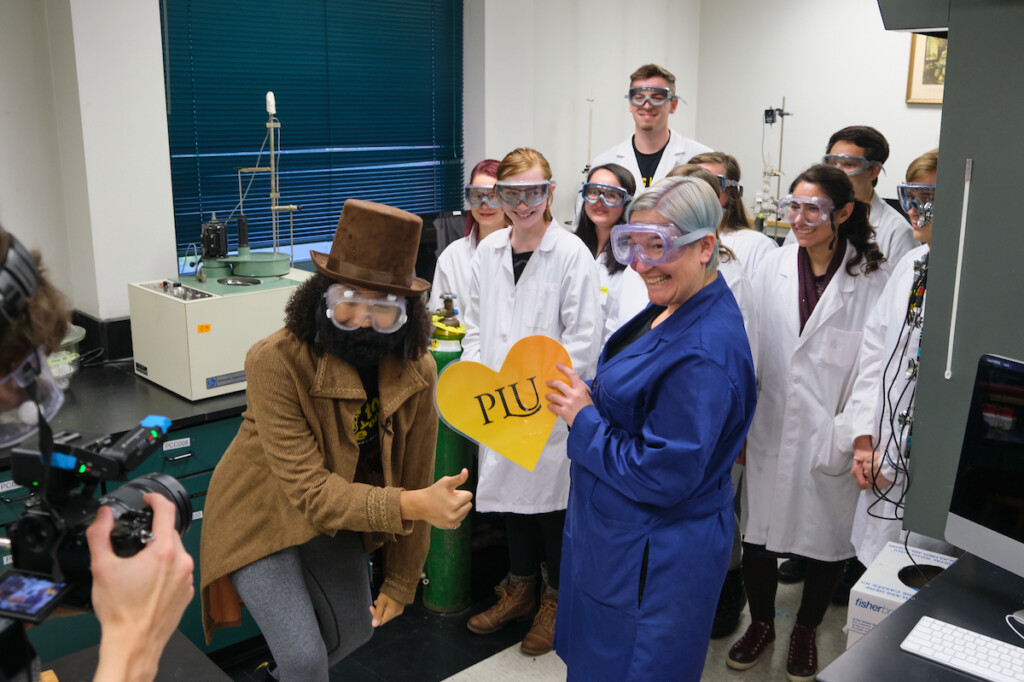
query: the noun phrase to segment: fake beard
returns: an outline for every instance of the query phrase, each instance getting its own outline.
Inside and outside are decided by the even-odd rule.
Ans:
[[[317,339],[321,346],[329,353],[356,367],[370,367],[378,365],[381,359],[403,347],[407,332],[405,325],[393,333],[381,333],[371,328],[361,328],[349,331],[337,328],[326,316],[322,307],[317,316]]]

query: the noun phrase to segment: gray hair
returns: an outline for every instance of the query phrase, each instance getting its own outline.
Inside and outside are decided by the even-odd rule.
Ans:
[[[709,229],[715,236],[715,247],[714,252],[706,267],[709,272],[718,267],[718,243],[717,228],[724,216],[719,200],[714,191],[705,181],[695,177],[667,177],[654,184],[630,204],[627,214],[627,221],[631,219],[632,214],[638,211],[656,211],[667,219],[684,234],[703,229]]]

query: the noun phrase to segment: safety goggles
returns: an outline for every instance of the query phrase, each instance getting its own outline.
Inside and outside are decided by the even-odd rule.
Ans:
[[[697,241],[707,235],[715,233],[715,228],[701,228],[684,234],[674,224],[628,223],[614,226],[610,237],[613,256],[620,264],[629,265],[637,259],[650,266],[656,266],[676,260],[682,255],[686,246]]]
[[[502,203],[515,207],[524,202],[527,206],[534,207],[540,205],[547,199],[550,193],[551,181],[546,181],[542,183],[532,182],[506,182],[498,181],[495,186],[496,192]]]
[[[740,196],[743,197],[743,188],[739,183],[739,181],[730,179],[723,175],[718,175],[714,175],[719,179],[720,185],[720,192],[723,192],[730,187],[736,187]]]
[[[827,197],[812,197],[792,195],[788,195],[781,200],[778,205],[778,216],[780,220],[793,224],[797,216],[801,216],[803,224],[812,227],[829,221],[834,207],[831,199]]]
[[[587,203],[592,205],[597,203],[599,200],[607,207],[611,208],[620,206],[632,199],[624,188],[598,183],[585,183],[581,191],[582,198]]]
[[[634,107],[641,107],[648,103],[655,107],[660,107],[676,98],[675,93],[670,89],[666,87],[638,87],[634,88],[630,88],[626,97]]]
[[[822,163],[826,165],[838,168],[843,171],[849,176],[855,176],[861,174],[869,168],[875,166],[882,168],[882,163],[878,161],[870,160],[864,157],[844,154],[827,154],[822,158]]]
[[[905,212],[909,212],[912,208],[920,213],[924,208],[929,207],[933,204],[935,193],[935,184],[902,183],[898,185],[898,194],[901,206]]]
[[[46,361],[44,349],[41,347],[34,351],[12,372],[0,381],[0,447],[12,446],[38,430],[40,414],[47,421],[51,420],[63,404],[64,396]]]
[[[483,186],[469,185],[465,187],[465,200],[473,207],[478,207],[485,205],[491,208],[499,208],[501,203],[494,186]]]
[[[347,331],[351,331],[362,327],[365,321],[369,320],[373,329],[381,333],[392,333],[398,330],[407,320],[405,297],[385,293],[373,294],[358,291],[341,284],[332,284],[324,294],[327,308],[327,316],[337,328]]]

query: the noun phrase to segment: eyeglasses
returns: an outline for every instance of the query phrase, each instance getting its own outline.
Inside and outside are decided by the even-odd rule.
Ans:
[[[664,87],[638,87],[636,88],[630,88],[626,97],[634,107],[641,107],[648,103],[655,107],[660,107],[677,98],[675,94],[671,89]]]
[[[502,203],[515,207],[524,202],[527,206],[534,207],[540,205],[548,198],[552,184],[549,180],[542,183],[530,182],[506,182],[498,181],[494,187]]]
[[[402,327],[407,320],[405,298],[391,294],[362,292],[350,288],[341,284],[332,284],[324,294],[327,308],[326,315],[338,329],[350,331],[360,328],[366,320],[370,321],[372,328],[381,333],[393,333]]]
[[[637,259],[651,267],[674,261],[682,255],[686,246],[714,232],[716,228],[701,228],[684,234],[676,225],[669,223],[650,224],[646,223],[629,223],[613,226],[610,238],[613,256],[620,264],[629,265]]]
[[[714,175],[719,179],[720,185],[720,192],[724,192],[728,187],[736,187],[740,196],[743,197],[743,188],[739,183],[739,181],[730,179],[723,175],[718,175]]]
[[[803,224],[811,227],[819,225],[829,220],[833,210],[833,201],[827,197],[810,197],[794,195],[788,195],[781,200],[778,205],[778,215],[780,220],[793,224],[797,216],[801,217]]]
[[[581,191],[582,198],[587,203],[592,205],[597,203],[599,200],[607,207],[611,208],[620,206],[632,199],[625,188],[598,183],[585,183]]]
[[[844,171],[849,176],[855,176],[861,174],[870,167],[876,166],[882,168],[883,164],[878,161],[870,160],[864,157],[844,154],[828,154],[823,157],[822,163],[829,166],[832,166]]]
[[[16,369],[0,380],[0,447],[7,447],[16,444],[38,430],[40,413],[45,420],[51,420],[63,403],[64,397],[62,390],[51,372],[43,348],[39,347],[26,357]]]
[[[932,184],[904,183],[898,184],[898,194],[901,206],[906,213],[913,209],[920,213],[923,209],[932,205],[934,201],[935,191],[936,185]]]
[[[483,186],[469,185],[465,187],[465,199],[472,207],[479,207],[482,205],[486,205],[491,208],[500,208],[500,200],[495,190],[494,186]]]

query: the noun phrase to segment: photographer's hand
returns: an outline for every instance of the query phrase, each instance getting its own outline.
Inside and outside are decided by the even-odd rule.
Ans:
[[[94,682],[113,680],[151,680],[155,677],[161,654],[194,593],[192,576],[193,561],[184,548],[175,526],[175,509],[172,503],[159,494],[149,492],[142,501],[153,510],[152,539],[138,554],[129,558],[118,557],[111,548],[110,535],[114,522],[111,510],[104,506],[99,509],[95,520],[86,533],[91,555],[91,569],[93,577],[92,598],[93,606],[102,628],[99,663]]]

